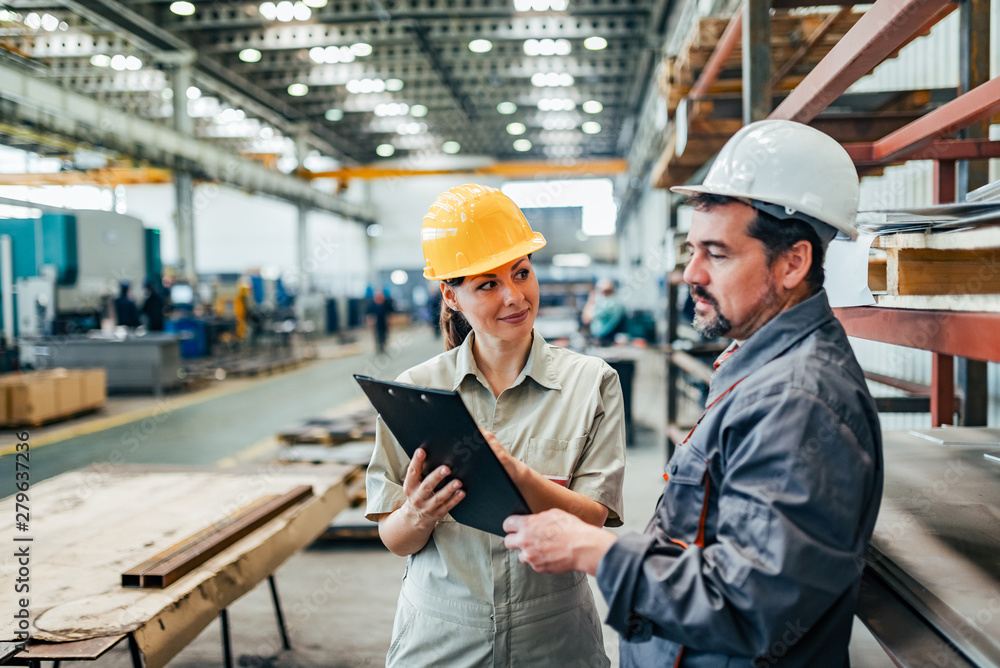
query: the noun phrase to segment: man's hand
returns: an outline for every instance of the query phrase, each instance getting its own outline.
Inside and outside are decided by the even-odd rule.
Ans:
[[[529,564],[535,571],[543,573],[563,573],[576,570],[595,575],[600,560],[616,539],[615,535],[586,523],[575,516],[560,509],[552,509],[533,515],[516,515],[508,517],[502,526],[508,533],[505,539],[505,545],[508,549],[519,550],[519,561]]]

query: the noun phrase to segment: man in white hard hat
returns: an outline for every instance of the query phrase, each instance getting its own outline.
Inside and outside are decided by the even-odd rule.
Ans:
[[[691,257],[683,275],[696,302],[694,325],[705,336],[725,336],[735,340],[717,362],[704,415],[669,461],[664,492],[644,533],[617,535],[588,526],[561,510],[508,518],[506,545],[540,572],[579,570],[594,574],[610,608],[607,622],[622,634],[621,666],[788,666],[841,668],[849,664],[848,646],[866,551],[883,491],[881,443],[877,413],[860,368],[822,288],[824,247],[838,231],[854,238],[859,186],[856,172],[845,150],[823,133],[790,121],[762,121],[743,128],[725,145],[702,185],[673,188],[688,195],[695,211],[687,241]]]

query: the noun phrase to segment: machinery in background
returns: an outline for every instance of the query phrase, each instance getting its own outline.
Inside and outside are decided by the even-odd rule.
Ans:
[[[8,338],[56,335],[99,329],[108,312],[109,301],[117,293],[121,282],[128,282],[139,288],[147,278],[158,285],[162,275],[159,230],[145,229],[139,219],[107,211],[80,210],[69,213],[45,213],[40,218],[0,220],[0,237],[8,236],[11,247],[11,286],[5,286],[0,298],[3,328]],[[9,314],[13,317],[9,324],[4,320]]]

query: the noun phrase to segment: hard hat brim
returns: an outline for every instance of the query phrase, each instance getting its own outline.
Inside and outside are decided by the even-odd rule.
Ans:
[[[541,233],[534,231],[532,239],[518,243],[500,253],[485,257],[473,263],[469,267],[440,275],[434,275],[431,267],[425,266],[423,273],[424,277],[430,280],[441,280],[481,274],[501,266],[518,258],[533,253],[546,245],[546,241]]]

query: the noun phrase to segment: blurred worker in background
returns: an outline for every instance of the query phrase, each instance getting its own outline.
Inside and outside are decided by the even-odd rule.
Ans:
[[[547,344],[534,328],[540,290],[529,256],[546,244],[541,234],[533,232],[520,210],[504,193],[488,187],[468,183],[440,195],[423,219],[424,277],[438,281],[443,300],[442,325],[448,351],[401,374],[399,382],[458,392],[478,424],[495,433],[485,433],[491,447],[533,511],[557,508],[592,527],[621,525],[625,435],[622,394],[617,375],[604,361]],[[466,494],[457,479],[438,489],[448,472],[446,465],[424,472],[427,455],[419,448],[411,459],[379,420],[376,446],[367,476],[367,518],[378,521],[380,538],[396,554],[408,557],[386,666],[585,666],[592,668],[609,666],[593,596],[584,574],[538,575],[503,548],[503,538],[454,522],[448,513]]]
[[[372,299],[368,309],[368,324],[374,328],[374,334],[377,354],[384,354],[388,336],[389,326],[389,315],[392,311],[391,302],[386,296],[384,290],[379,289],[374,291]]]
[[[621,300],[616,296],[613,281],[606,279],[601,279],[596,283],[594,288],[591,292],[581,314],[581,320],[583,324],[589,327],[590,336],[601,346],[608,346],[613,344],[615,335],[624,329],[626,317],[626,309]]]
[[[117,324],[124,327],[133,328],[140,326],[139,312],[137,307],[130,297],[130,283],[127,281],[120,281],[120,294],[114,301],[114,306]]]
[[[622,634],[621,666],[767,666],[839,668],[849,665],[848,647],[866,553],[881,500],[883,465],[878,414],[843,327],[834,316],[822,286],[825,247],[838,231],[855,238],[859,182],[851,157],[835,140],[803,124],[772,120],[745,125],[722,149],[702,185],[673,188],[691,196],[694,213],[686,244],[692,254],[683,275],[695,300],[694,327],[706,338],[725,336],[735,341],[718,360],[705,413],[669,461],[664,492],[645,531],[617,536],[586,524],[560,510],[506,519],[507,545],[538,571],[556,573],[578,570],[594,574],[609,606],[608,623]]]
[[[146,292],[146,297],[140,312],[146,319],[148,331],[164,331],[164,323],[166,303],[161,294],[156,283],[150,279],[146,279],[144,283],[144,288]]]

